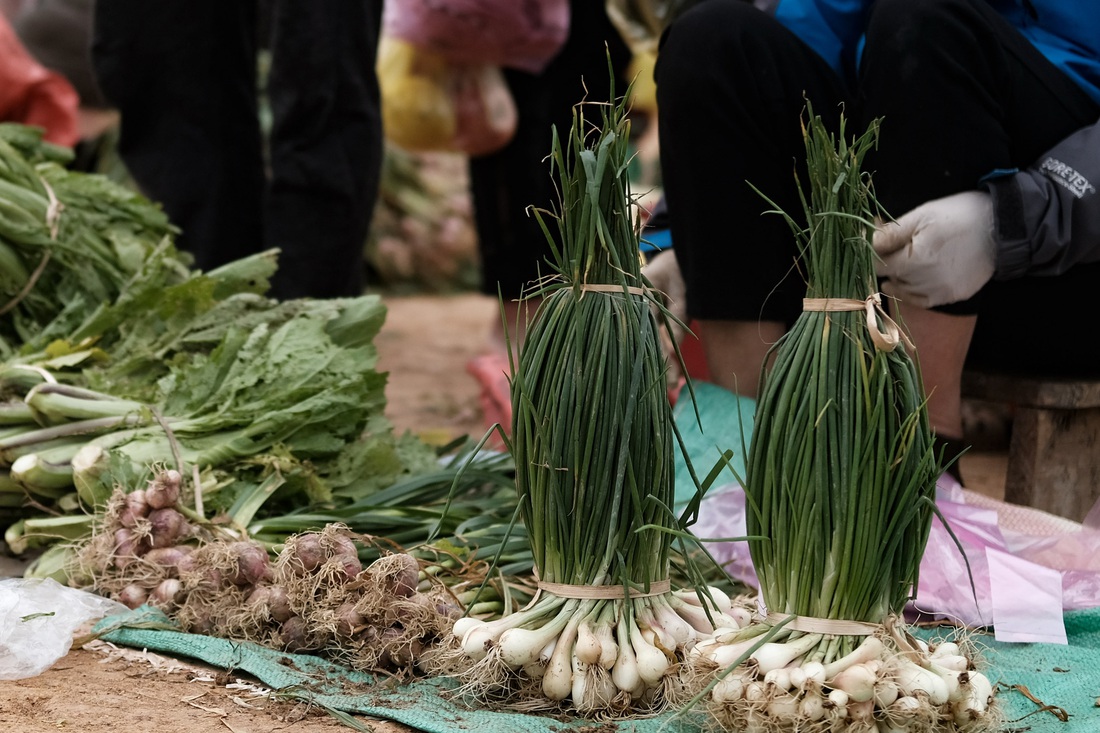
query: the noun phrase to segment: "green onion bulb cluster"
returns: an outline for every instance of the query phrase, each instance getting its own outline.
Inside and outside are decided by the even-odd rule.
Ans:
[[[825,663],[818,647],[826,639],[820,634],[778,631],[765,637],[766,624],[754,624],[739,631],[721,632],[695,646],[688,666],[707,687],[705,710],[726,730],[768,733],[811,731],[815,733],[932,733],[939,731],[994,731],[1001,723],[990,678],[976,668],[980,659],[969,643],[946,640],[931,645],[907,634],[898,626],[867,637],[846,655]]]
[[[453,633],[459,641],[460,659],[469,664],[467,669],[454,675],[466,684],[466,690],[485,700],[510,699],[521,701],[526,709],[565,707],[578,712],[614,716],[658,711],[677,695],[679,665],[698,641],[717,631],[735,631],[748,622],[749,612],[734,605],[720,589],[709,588],[704,592],[682,590],[640,599],[595,600],[567,599],[545,593],[532,607],[489,623],[467,617],[454,624]]]

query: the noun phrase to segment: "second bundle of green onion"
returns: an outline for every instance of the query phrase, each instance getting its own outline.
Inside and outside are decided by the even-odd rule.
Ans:
[[[877,140],[877,124],[854,141],[846,141],[843,120],[836,136],[813,113],[804,127],[809,180],[803,195],[805,225],[784,214],[799,242],[808,289],[803,312],[773,350],[771,367],[763,372],[746,472],[747,526],[751,550],[766,613],[747,627],[698,643],[691,660],[710,686],[710,708],[724,728],[775,731],[880,731],[901,732],[992,729],[994,718],[989,709],[993,689],[963,648],[953,641],[929,647],[911,636],[899,618],[915,590],[933,515],[935,484],[941,468],[934,446],[918,364],[903,331],[886,315],[877,293],[872,238],[877,212],[867,175],[860,171],[861,161]]]

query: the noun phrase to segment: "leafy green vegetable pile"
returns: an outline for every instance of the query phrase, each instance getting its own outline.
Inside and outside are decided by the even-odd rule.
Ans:
[[[188,477],[198,468],[202,492],[190,498],[200,510],[254,513],[262,499],[266,510],[286,512],[303,505],[352,502],[401,478],[434,468],[435,452],[412,436],[397,437],[384,415],[386,376],[378,371],[374,341],[386,313],[379,297],[277,302],[263,295],[276,268],[276,252],[265,252],[205,273],[192,270],[187,256],[173,247],[175,230],[157,205],[103,177],[66,170],[67,151],[45,144],[31,128],[0,124],[0,415],[0,513],[10,548],[18,552],[41,536],[70,538],[88,529],[92,512],[106,501],[115,485],[138,486],[158,463],[178,468]]]
[[[374,342],[385,317],[379,297],[278,302],[264,296],[277,265],[275,252],[259,254],[201,273],[173,245],[174,229],[157,205],[104,177],[66,171],[67,151],[47,145],[29,128],[0,124],[0,368],[0,529],[11,552],[49,546],[26,574],[64,579],[73,572],[71,550],[107,525],[116,488],[133,495],[167,467],[182,474],[181,508],[190,521],[227,527],[277,553],[289,536],[338,523],[379,543],[359,550],[362,562],[377,560],[381,547],[402,546],[472,587],[451,589],[477,614],[498,613],[510,604],[510,584],[523,599],[533,562],[523,526],[513,526],[517,503],[512,456],[479,452],[467,441],[442,465],[435,450],[411,435],[397,436],[384,416],[386,375],[378,372]],[[469,578],[475,552],[481,579],[491,558],[494,588]]]

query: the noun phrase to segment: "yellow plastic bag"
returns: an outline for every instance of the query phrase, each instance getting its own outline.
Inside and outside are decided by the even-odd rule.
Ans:
[[[627,72],[628,78],[632,80],[632,108],[650,114],[655,114],[657,110],[656,93],[656,84],[654,78],[654,71],[656,60],[656,53],[651,51],[634,52]]]
[[[508,143],[515,133],[518,114],[499,67],[483,65],[458,65],[447,62],[443,57],[391,36],[384,35],[379,46],[377,68],[382,100],[383,129],[387,139],[399,147],[413,152],[434,151],[462,152],[473,157],[496,151]]]
[[[606,8],[609,18],[624,40],[634,53],[656,52],[659,39],[663,31],[679,14],[699,2],[699,0],[606,0]]]

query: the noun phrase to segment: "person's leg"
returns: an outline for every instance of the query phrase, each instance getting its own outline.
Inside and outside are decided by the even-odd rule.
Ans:
[[[805,148],[800,124],[808,98],[817,113],[834,126],[846,93],[839,78],[822,59],[774,19],[746,3],[714,2],[700,4],[676,20],[663,38],[656,69],[662,171],[674,248],[687,288],[687,315],[698,322],[711,381],[747,396],[755,395],[765,353],[799,313],[806,286],[796,268],[797,246],[790,228],[781,216],[763,213],[773,208],[761,193],[797,220],[803,219],[794,173],[805,179]]]
[[[338,0],[280,0],[274,7],[271,69],[269,88],[273,118],[270,148],[271,178],[266,207],[267,245],[283,250],[273,293],[282,298],[355,296],[363,292],[364,248],[378,191],[382,159],[382,136],[378,84],[374,69],[380,24],[381,3]]]
[[[982,0],[882,0],[871,14],[862,64],[860,100],[865,119],[882,117],[879,150],[868,157],[879,202],[895,217],[924,202],[978,187],[980,178],[996,169],[1026,168],[1058,140],[1096,119],[1098,106],[1040,55],[1025,39]],[[983,361],[1003,368],[1024,357],[1036,367],[1061,361],[1054,310],[1065,306],[1071,313],[1085,304],[1069,305],[1065,298],[1077,297],[1067,280],[1024,278],[1009,282],[991,282],[974,299],[929,311],[903,307],[903,314],[917,344],[933,427],[943,439],[962,439],[960,381],[965,364]],[[1073,278],[1091,278],[1091,289],[1100,283],[1095,266],[1089,276],[1082,267]],[[1054,288],[1064,297],[1045,300],[1035,297]]]
[[[608,68],[608,53],[618,76],[630,61],[629,51],[608,18],[602,1],[570,0],[570,33],[560,52],[539,75],[505,69],[505,77],[519,114],[515,137],[500,151],[470,159],[469,172],[480,261],[482,293],[503,299],[503,318],[495,312],[488,326],[487,352],[468,363],[467,370],[482,384],[481,401],[488,423],[499,422],[509,429],[511,422],[508,343],[515,355],[540,302],[529,294],[537,279],[552,275],[550,245],[528,206],[554,212],[558,206],[558,196],[548,163],[554,127],[563,139],[569,134],[574,106],[586,99],[593,102],[609,102],[612,82]],[[615,95],[622,95],[627,87],[620,77],[615,82]],[[556,223],[546,220],[552,233]]]
[[[96,4],[93,38],[93,63],[100,89],[122,114],[118,152],[145,195],[162,204],[171,221],[182,229],[177,246],[193,254],[196,266],[207,270],[261,249],[260,203],[264,181],[256,98],[256,8],[252,2],[196,3],[185,0],[113,0]]]
[[[549,263],[551,251],[545,235],[527,207],[554,210],[557,206],[557,193],[547,158],[550,153],[553,127],[565,139],[571,126],[573,107],[584,99],[595,102],[608,102],[611,92],[607,55],[620,75],[630,61],[629,51],[607,16],[603,3],[586,0],[572,0],[569,36],[558,54],[539,75],[506,69],[505,76],[520,116],[514,138],[498,152],[471,159],[469,168],[482,275],[482,292],[494,297],[500,294],[507,304],[523,296],[537,279],[552,274]],[[508,307],[510,331],[517,317],[534,310],[513,304]],[[496,340],[503,341],[499,317],[492,322]],[[625,92],[626,84],[620,77],[614,84],[617,96]],[[514,343],[523,332],[522,325],[509,334]]]
[[[700,320],[698,324],[699,335],[703,347],[709,381],[739,395],[755,399],[758,395],[760,375],[770,350],[787,329],[787,324],[776,321],[715,320]]]
[[[1097,104],[1049,62],[984,0],[879,0],[870,15],[860,72],[859,102],[864,120],[882,118],[879,147],[867,156],[867,168],[873,172],[877,197],[888,213],[896,217],[929,200],[977,188],[981,178],[996,169],[1024,168],[1055,143],[1081,127],[1096,122]]]
[[[966,354],[977,320],[976,316],[951,314],[900,305],[900,313],[912,341],[919,345],[917,351],[928,396],[930,422],[940,435],[953,437],[962,437],[961,398],[961,381]]]

